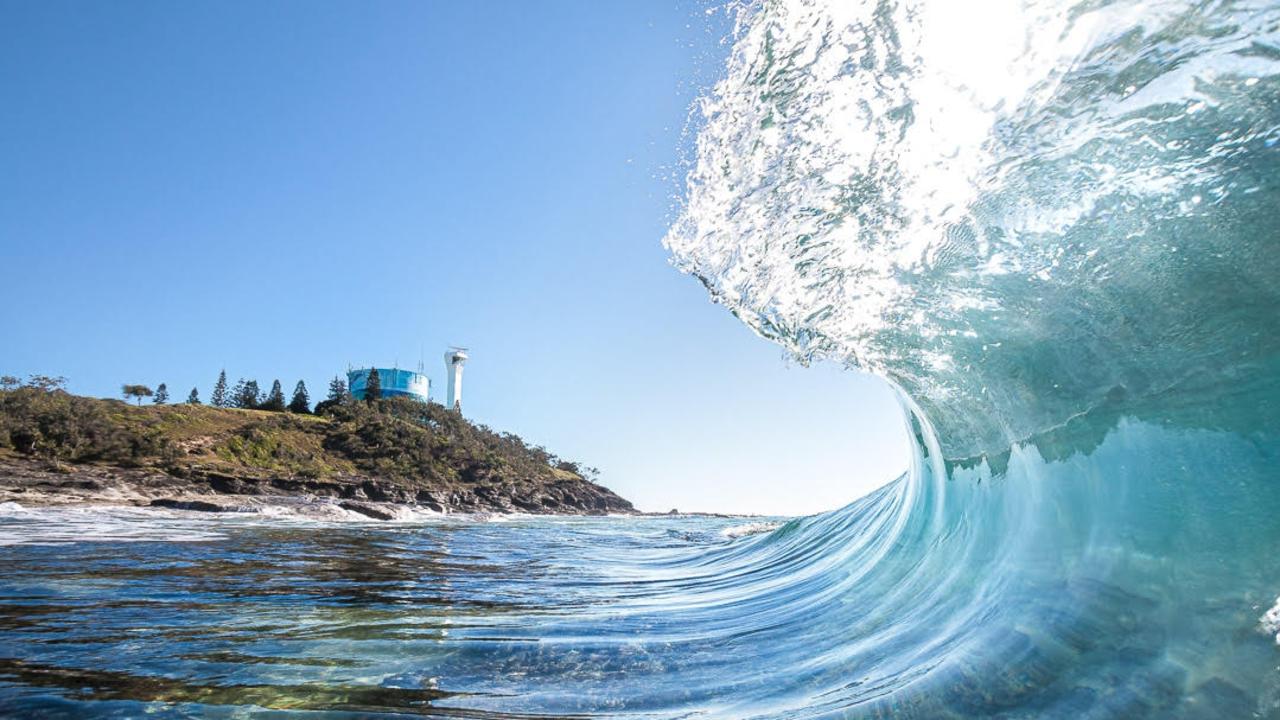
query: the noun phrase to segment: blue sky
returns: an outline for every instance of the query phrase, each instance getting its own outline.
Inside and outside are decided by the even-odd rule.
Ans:
[[[62,374],[75,392],[114,397],[121,382],[166,383],[177,399],[197,385],[206,398],[219,369],[266,384],[305,379],[315,396],[349,364],[416,366],[421,354],[437,388],[443,388],[442,353],[450,343],[471,348],[464,395],[467,415],[603,469],[603,482],[644,508],[796,514],[833,506],[889,479],[903,466],[905,447],[889,394],[871,379],[830,368],[800,368],[709,300],[698,282],[671,269],[660,241],[671,218],[688,105],[717,75],[726,20],[696,4],[655,2],[333,3],[2,2],[0,8],[0,302],[8,310],[0,336],[0,372]]]

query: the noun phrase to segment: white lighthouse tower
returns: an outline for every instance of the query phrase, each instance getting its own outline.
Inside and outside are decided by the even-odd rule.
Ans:
[[[447,402],[446,406],[457,411],[461,412],[463,369],[468,357],[465,348],[453,347],[444,355],[447,378]]]

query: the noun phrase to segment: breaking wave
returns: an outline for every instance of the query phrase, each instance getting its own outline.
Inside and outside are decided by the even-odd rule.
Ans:
[[[68,512],[0,508],[0,651],[0,714],[117,717],[313,713],[330,717],[889,718],[1280,718],[1280,551],[1280,242],[1280,9],[1261,2],[955,0],[768,0],[741,8],[724,76],[700,103],[684,208],[665,240],[677,263],[750,327],[804,360],[830,359],[883,376],[901,398],[903,430],[916,438],[905,476],[840,510],[770,526],[733,518],[539,519],[524,517],[369,524],[87,517],[98,543],[57,530],[54,544],[29,541]]]
[[[697,107],[697,133],[682,211],[665,240],[678,266],[758,333],[805,360],[829,359],[881,375],[898,388],[918,444],[913,468],[897,486],[793,532],[816,544],[826,523],[846,528],[823,556],[824,571],[840,577],[839,610],[812,614],[814,625],[831,623],[830,678],[782,715],[1055,717],[1279,713],[1275,648],[1258,623],[1280,588],[1280,443],[1280,241],[1280,8],[1264,2],[1048,2],[1005,0],[975,5],[943,1],[815,2],[776,0],[741,8],[725,75]]]

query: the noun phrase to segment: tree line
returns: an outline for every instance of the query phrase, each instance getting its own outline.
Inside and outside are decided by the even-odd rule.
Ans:
[[[228,384],[225,368],[219,374],[210,398],[209,405],[220,408],[251,409],[302,414],[312,413],[310,396],[304,381],[300,380],[296,383],[291,399],[286,403],[280,380],[274,380],[269,391],[264,393],[256,380],[240,378],[233,386]],[[168,385],[162,382],[153,390],[150,386],[142,384],[123,384],[121,390],[124,397],[135,401],[140,405],[145,398],[151,398],[153,404],[162,405],[169,401]],[[330,384],[327,398],[316,405],[315,412],[319,412],[327,407],[349,401],[350,396],[346,382],[339,377],[334,377]],[[203,405],[198,388],[193,386],[185,402],[192,405]],[[375,398],[380,396],[374,379]]]
[[[309,394],[304,381],[300,380],[296,384],[290,401],[286,404],[281,382],[275,379],[270,390],[263,394],[256,380],[240,378],[234,386],[229,386],[225,369],[222,369],[215,383],[209,404],[214,407],[223,408],[251,409],[302,414],[322,414],[336,406],[348,403],[352,398],[346,381],[337,375],[330,381],[327,397],[312,409]],[[151,398],[154,405],[168,404],[170,396],[166,383],[161,382],[154,389],[144,384],[125,384],[120,387],[123,397],[140,405],[145,398]],[[373,406],[383,399],[378,369],[370,369],[363,393],[364,402]],[[40,375],[33,375],[25,385],[49,392],[65,388],[66,378]],[[18,377],[5,375],[0,377],[0,389],[10,390],[24,385]],[[203,405],[198,388],[193,386],[185,402],[192,405]],[[564,469],[578,472],[576,467]],[[552,457],[551,464],[558,460]]]
[[[600,471],[558,456],[511,433],[500,432],[466,420],[462,415],[437,403],[402,397],[383,397],[376,372],[367,377],[363,402],[354,402],[344,379],[334,376],[327,397],[310,411],[330,418],[332,423],[304,424],[310,431],[324,434],[323,448],[353,461],[362,471],[398,478],[460,478],[471,483],[500,478],[542,477],[547,467],[571,472],[595,483]],[[25,382],[13,375],[0,375],[0,448],[78,462],[103,461],[137,464],[156,458],[175,463],[181,456],[156,415],[131,421],[109,411],[109,402],[68,394],[64,377],[32,374]],[[220,372],[210,404],[222,407],[307,411],[308,400],[305,383],[299,381],[292,402],[281,407],[282,394],[278,380],[266,396],[259,395],[256,381],[242,380],[229,387],[225,371]],[[135,392],[125,396],[139,401],[150,396],[155,403],[167,400],[168,390],[163,382],[154,389],[144,385],[130,386]],[[247,419],[253,432],[295,422],[287,417]],[[187,402],[202,404],[194,388]]]

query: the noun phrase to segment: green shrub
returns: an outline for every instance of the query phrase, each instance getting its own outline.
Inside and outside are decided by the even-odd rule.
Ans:
[[[75,462],[106,461],[124,464],[136,464],[146,458],[163,458],[170,452],[170,444],[160,428],[148,423],[137,425],[121,421],[107,413],[106,408],[114,405],[125,406],[117,401],[103,401],[71,395],[62,390],[28,386],[0,392],[0,445],[26,454]]]
[[[530,445],[511,433],[497,433],[482,425],[475,425],[441,405],[393,396],[371,404],[351,403],[327,405],[323,411],[332,419],[323,442],[325,449],[350,460],[363,471],[387,477],[407,479],[456,479],[470,483],[520,479],[549,478],[553,475],[551,455],[542,448]]]
[[[565,472],[581,474],[579,464],[560,459],[510,433],[500,433],[473,423],[441,405],[397,397],[372,402],[324,401],[315,409],[324,419],[289,413],[260,414],[187,405],[135,408],[117,400],[100,400],[71,395],[55,386],[25,386],[0,391],[0,447],[54,460],[140,465],[148,463],[181,472],[189,439],[217,438],[209,448],[222,462],[306,477],[319,477],[352,470],[393,481],[478,484],[563,478]]]

